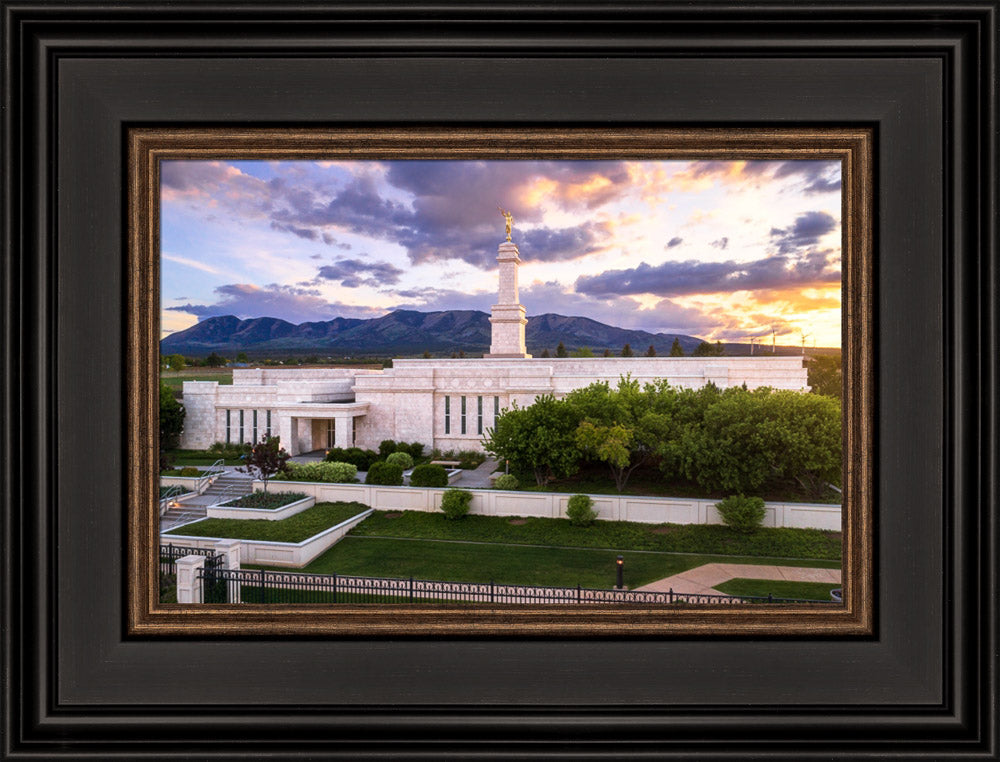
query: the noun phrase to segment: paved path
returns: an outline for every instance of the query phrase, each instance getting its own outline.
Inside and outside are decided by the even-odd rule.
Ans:
[[[461,476],[452,486],[458,487],[475,488],[489,488],[491,485],[488,477],[498,469],[498,461],[488,458],[481,465],[474,469],[470,470],[464,470]]]
[[[674,593],[719,595],[721,591],[715,590],[714,586],[735,578],[808,582],[841,583],[841,570],[835,569],[745,564],[709,563],[637,588],[641,591],[666,592],[673,588]]]

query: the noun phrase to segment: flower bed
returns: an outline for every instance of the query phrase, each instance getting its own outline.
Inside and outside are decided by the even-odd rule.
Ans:
[[[256,491],[220,505],[220,507],[237,508],[249,508],[267,510],[275,510],[304,499],[308,496],[304,493],[286,492],[271,493],[263,491]]]

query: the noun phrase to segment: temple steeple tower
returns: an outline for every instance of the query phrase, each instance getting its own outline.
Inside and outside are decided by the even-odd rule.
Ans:
[[[499,286],[498,303],[492,306],[490,321],[492,325],[492,338],[490,352],[484,357],[503,358],[528,358],[532,356],[526,352],[525,335],[525,327],[527,323],[525,307],[519,303],[518,270],[520,262],[518,246],[510,240],[510,221],[508,221],[508,239],[499,245],[497,260],[499,264]]]

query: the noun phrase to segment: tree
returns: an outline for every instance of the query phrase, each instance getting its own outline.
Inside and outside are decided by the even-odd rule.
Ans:
[[[612,351],[609,349],[605,349],[603,353],[603,357],[612,357],[613,355]]]
[[[430,359],[431,355],[429,351],[425,350],[422,355],[423,359]]]
[[[623,357],[633,357],[634,353],[630,345],[630,343],[626,343],[623,347],[621,355]]]
[[[671,357],[677,357],[684,356],[684,352],[682,348],[678,338],[675,337],[671,346],[670,353],[669,353]]]
[[[819,356],[809,357],[807,366],[808,382],[813,393],[829,396],[841,400],[843,392],[842,359],[839,355]]]
[[[530,407],[521,408],[515,403],[501,414],[493,428],[487,429],[483,444],[486,451],[501,461],[509,461],[513,471],[533,473],[538,486],[544,486],[553,478],[570,476],[578,470],[581,453],[576,444],[575,431],[579,423],[575,410],[563,401],[558,401],[551,395],[540,396]]]
[[[245,465],[239,468],[240,472],[248,474],[264,482],[264,490],[266,494],[269,479],[284,469],[291,455],[280,446],[280,436],[264,436],[260,442],[254,445],[245,457]]]
[[[594,353],[590,347],[583,346],[576,349],[572,354],[573,357],[584,358],[589,358],[594,357]]]
[[[557,346],[556,353],[556,357],[561,358],[568,357],[568,353],[564,344],[561,340]]]
[[[159,442],[161,456],[167,450],[177,448],[183,428],[183,424],[186,412],[183,406],[178,402],[170,386],[161,381],[159,395],[159,425],[160,429]]]
[[[585,456],[607,463],[619,492],[623,491],[632,472],[651,461],[662,438],[665,426],[663,418],[655,410],[656,387],[649,385],[641,388],[637,381],[624,376],[614,390],[605,382],[592,384],[567,395],[565,402],[574,408],[581,421],[575,433],[576,443]]]
[[[240,363],[248,363],[249,361],[247,354],[244,352],[239,352],[236,357],[236,361]]]
[[[550,353],[548,349],[544,349],[541,355],[542,358],[548,358],[550,357]]]
[[[206,365],[210,367],[224,367],[228,361],[214,351],[206,358]]]
[[[183,355],[177,354],[172,354],[168,355],[162,356],[161,363],[162,368],[176,371],[183,370],[186,366],[186,361]]]
[[[709,356],[723,356],[723,348],[720,342],[717,341],[714,345],[706,341],[702,341],[695,349],[692,354],[692,356],[704,357]]]
[[[655,347],[651,344],[648,348],[646,352],[646,357],[653,357],[658,356]]]

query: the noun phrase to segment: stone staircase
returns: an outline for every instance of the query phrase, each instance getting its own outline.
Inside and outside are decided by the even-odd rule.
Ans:
[[[206,504],[212,504],[233,499],[252,492],[252,476],[228,469],[216,479],[201,496],[205,498],[213,498]]]

